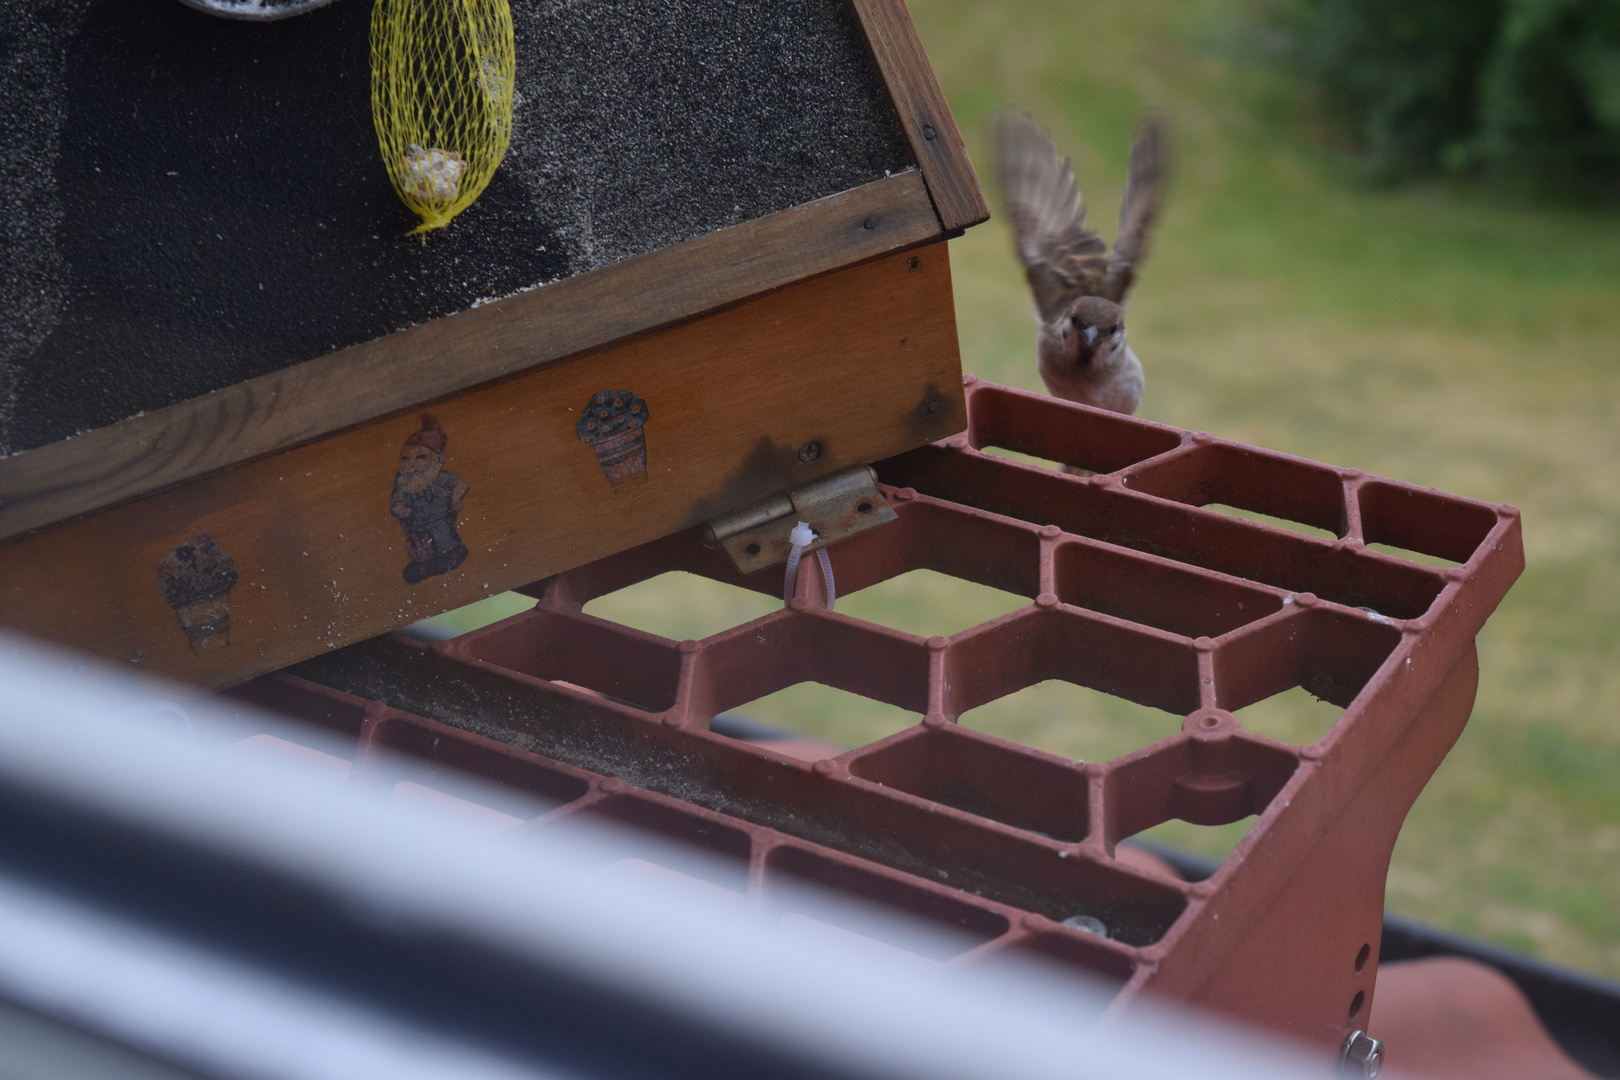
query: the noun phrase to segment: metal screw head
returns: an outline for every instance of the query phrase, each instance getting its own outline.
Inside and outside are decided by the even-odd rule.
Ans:
[[[1384,1045],[1382,1041],[1371,1037],[1358,1028],[1347,1037],[1341,1052],[1339,1064],[1341,1075],[1358,1080],[1372,1080],[1380,1074],[1384,1058]]]
[[[800,448],[797,455],[799,460],[804,463],[808,463],[817,460],[821,454],[822,448],[818,442],[810,441]]]
[[[937,137],[937,131],[930,125],[924,125],[922,132],[925,139],[931,141]]]

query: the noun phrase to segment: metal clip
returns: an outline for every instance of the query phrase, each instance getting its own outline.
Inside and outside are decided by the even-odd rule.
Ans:
[[[704,542],[724,547],[741,573],[745,574],[786,561],[791,547],[789,535],[799,520],[809,525],[818,538],[805,550],[814,551],[898,517],[876,484],[876,475],[870,466],[860,466],[712,520],[704,528]]]

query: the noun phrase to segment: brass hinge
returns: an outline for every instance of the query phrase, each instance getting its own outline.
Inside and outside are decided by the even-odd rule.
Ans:
[[[898,518],[876,483],[876,472],[869,466],[860,466],[714,519],[703,528],[706,543],[723,545],[740,572],[745,574],[786,561],[792,546],[788,536],[799,520],[804,522],[816,533],[816,539],[806,550],[815,550]]]

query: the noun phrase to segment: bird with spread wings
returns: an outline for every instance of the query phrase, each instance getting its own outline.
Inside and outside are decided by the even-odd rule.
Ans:
[[[1085,211],[1068,158],[1059,159],[1052,141],[1027,113],[1009,109],[996,122],[997,160],[1004,203],[1015,237],[1016,250],[1032,289],[1039,332],[1037,344],[1039,370],[1049,392],[1058,397],[1122,413],[1135,413],[1145,384],[1142,365],[1126,341],[1123,306],[1148,247],[1168,162],[1164,126],[1154,115],[1145,116],[1136,133],[1116,241],[1111,254],[1099,235],[1085,226]]]

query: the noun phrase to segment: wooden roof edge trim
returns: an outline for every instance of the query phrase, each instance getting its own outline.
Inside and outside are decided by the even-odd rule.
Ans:
[[[944,94],[933,71],[904,0],[851,0],[919,166],[946,232],[952,235],[989,219],[990,208]]]
[[[152,493],[321,438],[709,313],[800,281],[944,237],[940,221],[918,171],[909,171],[348,348],[81,435],[0,459],[0,542]]]

